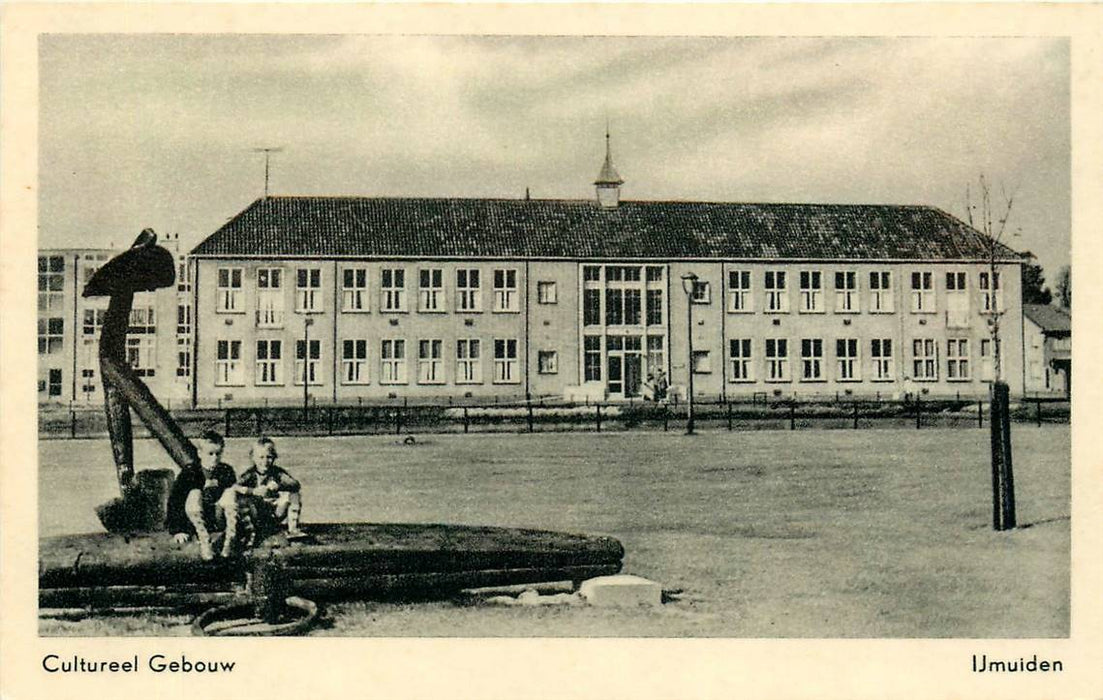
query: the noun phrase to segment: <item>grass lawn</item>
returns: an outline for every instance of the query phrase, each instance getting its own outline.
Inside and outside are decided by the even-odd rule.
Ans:
[[[616,536],[626,547],[625,570],[685,592],[678,601],[654,610],[539,607],[462,606],[451,603],[389,604],[354,602],[329,607],[330,625],[313,634],[368,636],[955,637],[1065,637],[1069,630],[1070,427],[1013,426],[1019,530],[992,532],[988,430],[961,429],[764,432],[710,432],[691,437],[673,433],[430,435],[407,447],[391,436],[277,439],[283,465],[304,483],[306,521],[439,522],[539,528]],[[40,441],[40,535],[100,530],[92,507],[115,494],[114,470],[106,440]],[[188,635],[184,618],[150,616],[77,621],[43,620],[39,630],[45,635]],[[164,466],[168,461],[154,441],[136,443],[137,462],[144,467]],[[240,470],[247,464],[248,440],[230,440],[225,458]]]

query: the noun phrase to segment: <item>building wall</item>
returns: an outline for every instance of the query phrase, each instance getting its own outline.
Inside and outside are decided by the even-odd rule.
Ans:
[[[1043,395],[1064,396],[1066,388],[1066,378],[1064,370],[1054,365],[1052,361],[1055,357],[1068,358],[1070,347],[1069,338],[1047,337],[1042,329],[1029,319],[1024,318],[1025,386],[1025,390],[1028,395]]]
[[[302,366],[295,363],[295,345],[304,338],[304,320],[311,318],[310,339],[318,342],[320,355],[309,395],[313,401],[346,403],[393,397],[424,399],[447,397],[510,398],[582,394],[615,399],[636,393],[611,384],[611,355],[618,359],[623,380],[631,351],[619,349],[636,341],[637,382],[661,368],[678,392],[687,384],[686,299],[680,277],[692,271],[709,291],[693,308],[694,351],[699,355],[694,384],[697,396],[737,398],[760,394],[806,397],[843,395],[892,397],[919,391],[934,396],[985,396],[992,364],[981,352],[991,347],[980,277],[988,268],[972,263],[820,263],[709,261],[661,263],[654,261],[388,261],[282,260],[276,261],[199,259],[195,263],[199,331],[195,366],[198,403],[293,404],[303,401]],[[1002,374],[1015,393],[1022,393],[1024,370],[1019,274],[1016,265],[1001,266]],[[662,289],[661,323],[648,325],[646,315],[638,324],[607,323],[605,294],[613,288]],[[282,312],[277,323],[261,323],[259,279],[273,269],[280,269],[281,285],[273,294]],[[383,381],[383,340],[405,340],[406,381]],[[481,379],[470,383],[459,383],[458,340],[479,339]],[[457,270],[479,270],[481,299],[478,311],[460,310]],[[495,312],[494,270],[511,270],[516,278],[515,311]],[[311,314],[295,309],[299,270],[318,270],[317,309]],[[383,270],[400,270],[405,273],[405,310],[384,309]],[[765,352],[767,339],[785,339],[788,344],[788,376],[771,382]],[[277,380],[263,385],[256,341],[279,341],[281,350]],[[785,272],[788,311],[770,312],[764,286],[767,272]],[[421,272],[440,271],[440,310],[419,309]],[[888,273],[892,312],[871,313],[871,272]],[[495,340],[515,340],[517,356],[508,381],[496,381]],[[219,380],[218,341],[238,342],[236,378],[229,382]],[[346,341],[364,341],[366,356],[358,382],[350,382],[344,358]],[[366,273],[362,310],[347,309],[345,277],[356,269]],[[420,344],[439,340],[441,356],[432,382],[418,370]],[[802,310],[801,273],[819,272],[819,312]],[[587,381],[584,368],[586,336],[600,337],[600,379]],[[233,310],[219,310],[219,270],[239,278]],[[732,341],[751,341],[747,378],[733,375]],[[732,309],[731,276],[745,272],[750,276],[745,310]],[[819,376],[803,377],[802,344],[819,340]],[[853,274],[852,311],[837,307],[836,273]],[[876,378],[872,341],[887,340],[893,352],[884,378]],[[912,273],[931,284],[923,312],[912,311]],[[586,322],[583,295],[586,288],[602,290],[598,322]],[[849,381],[840,365],[838,340],[855,341],[846,347],[856,351]],[[639,282],[608,281],[608,267],[640,269]],[[920,364],[931,376],[915,376],[916,340],[929,361]],[[539,288],[554,283],[554,302],[541,303]],[[963,285],[958,306],[951,305],[950,272],[954,286]],[[586,280],[586,267],[602,268],[597,280]],[[648,353],[648,336],[659,342],[655,353]]]

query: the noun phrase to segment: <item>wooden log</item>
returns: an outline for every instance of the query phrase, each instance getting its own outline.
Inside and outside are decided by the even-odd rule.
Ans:
[[[64,608],[87,607],[95,609],[106,608],[154,606],[169,607],[221,604],[241,599],[242,593],[229,589],[214,590],[192,585],[176,586],[112,586],[39,589],[39,607],[44,608]]]

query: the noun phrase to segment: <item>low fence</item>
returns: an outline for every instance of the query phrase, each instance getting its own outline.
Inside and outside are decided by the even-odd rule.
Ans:
[[[305,407],[244,407],[171,411],[186,433],[192,436],[212,428],[229,437],[268,435],[364,435],[434,433],[548,432],[578,431],[593,432],[630,430],[685,431],[689,409],[686,403],[603,403],[577,404],[530,401],[513,403],[457,405],[449,404],[312,405]],[[984,428],[989,420],[989,403],[962,399],[800,401],[787,399],[743,401],[694,401],[695,427],[706,430],[732,430],[864,429],[881,427],[952,428]],[[44,438],[86,438],[107,436],[106,419],[101,410],[77,409],[39,411],[39,435]],[[1041,424],[1070,422],[1070,402],[1060,399],[1030,398],[1012,405],[1012,417],[1016,422]],[[135,421],[135,437],[149,436],[139,421]]]

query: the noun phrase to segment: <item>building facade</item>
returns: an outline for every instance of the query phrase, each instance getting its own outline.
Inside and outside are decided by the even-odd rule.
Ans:
[[[310,400],[342,404],[393,398],[581,397],[616,400],[640,397],[649,378],[663,373],[675,392],[684,390],[692,366],[696,394],[720,398],[772,396],[986,396],[995,371],[990,321],[999,313],[1002,377],[1018,395],[1024,388],[1020,257],[1008,248],[993,249],[981,234],[938,209],[910,206],[808,205],[619,201],[620,180],[607,158],[594,201],[272,197],[255,202],[195,248],[191,256],[194,272],[193,401],[197,404],[290,404]],[[687,295],[682,278],[697,277]]]
[[[1070,396],[1071,386],[1071,318],[1065,310],[1047,305],[1026,304],[1023,308],[1024,323],[1025,391],[1030,395]]]
[[[80,295],[85,285],[98,268],[121,251],[112,249],[40,249],[38,257],[38,397],[39,403],[70,406],[94,406],[103,401],[98,354],[99,335],[108,302],[107,298],[84,298]],[[158,397],[171,403],[185,403],[190,399],[192,296],[187,258],[176,251],[178,238],[171,235],[161,242],[178,256],[177,282],[173,288],[135,294],[127,340],[127,355],[131,365]]]

